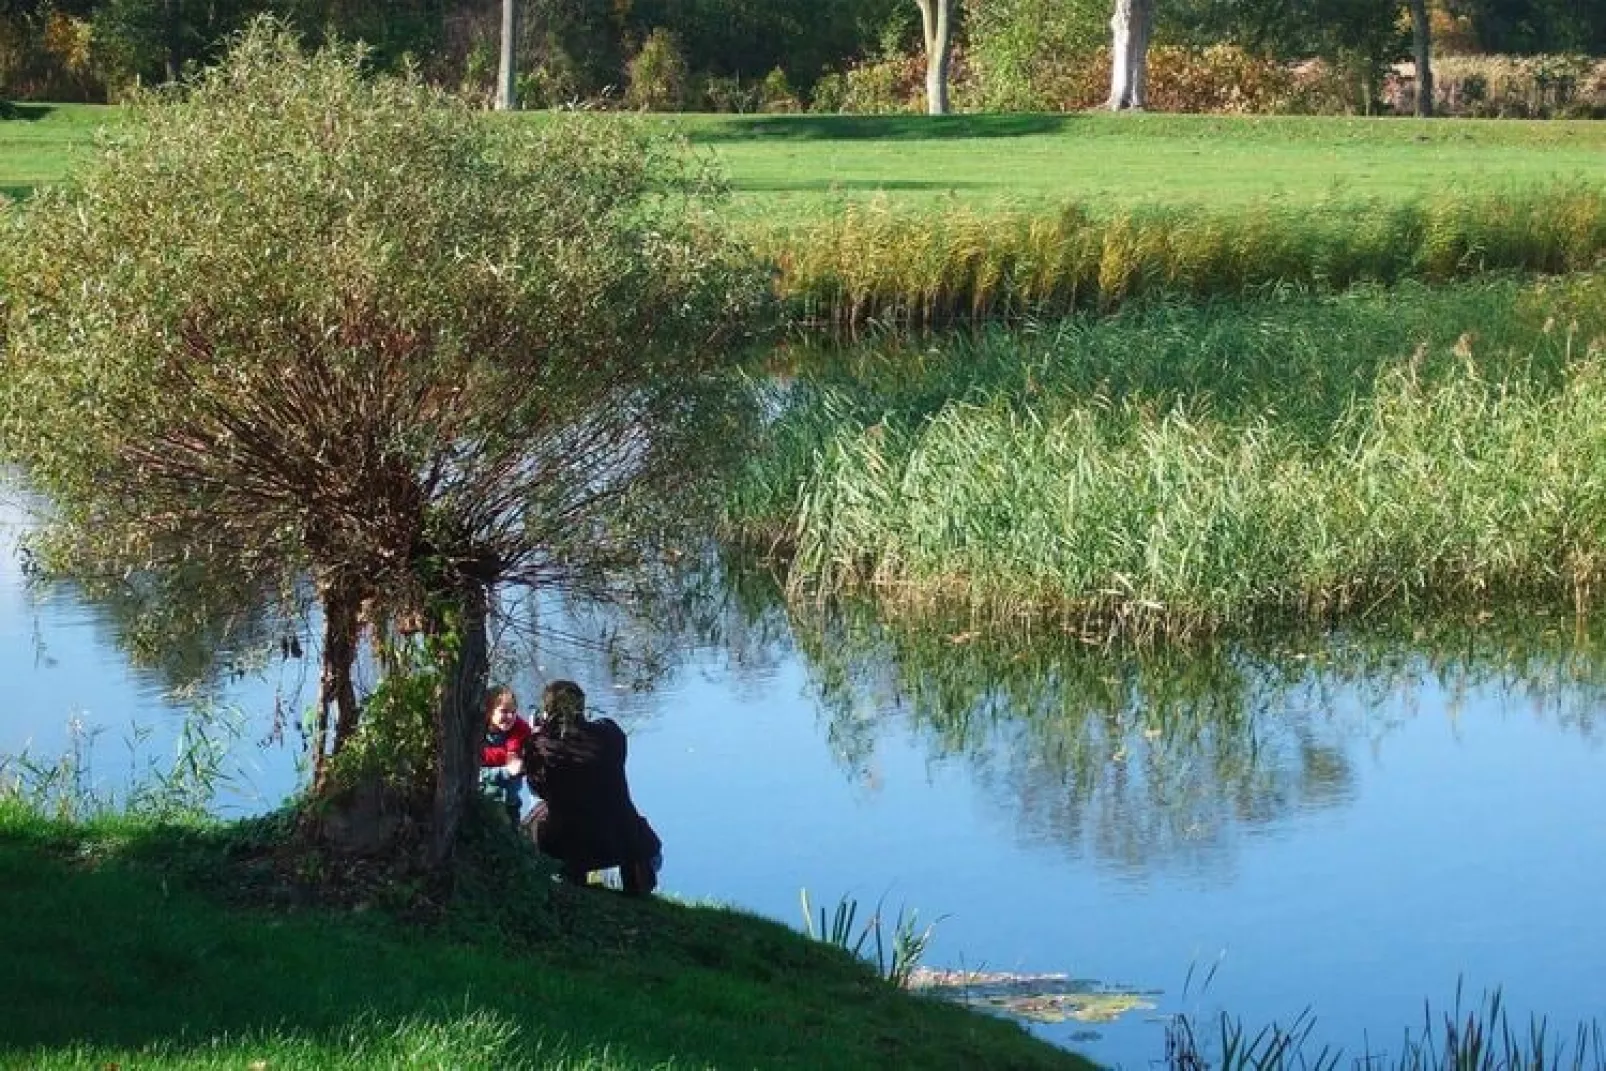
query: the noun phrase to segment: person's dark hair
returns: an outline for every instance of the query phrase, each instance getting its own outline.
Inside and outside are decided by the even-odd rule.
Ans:
[[[585,715],[585,692],[576,682],[569,680],[555,680],[547,684],[543,692],[542,702],[546,728],[561,738],[567,734],[568,730],[584,721]]]

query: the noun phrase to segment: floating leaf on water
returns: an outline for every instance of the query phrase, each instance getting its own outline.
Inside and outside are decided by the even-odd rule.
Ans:
[[[1143,993],[1112,987],[1092,979],[1073,979],[1063,974],[969,971],[918,968],[910,978],[910,989],[932,991],[967,1004],[1020,1019],[1042,1023],[1078,1022],[1093,1023],[1112,1022],[1131,1010],[1152,1010],[1156,1007]]]

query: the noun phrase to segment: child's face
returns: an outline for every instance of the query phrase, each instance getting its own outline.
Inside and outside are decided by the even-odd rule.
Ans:
[[[505,731],[513,726],[517,712],[517,702],[515,697],[509,695],[501,697],[492,708],[490,713],[489,720],[492,727],[499,731]]]

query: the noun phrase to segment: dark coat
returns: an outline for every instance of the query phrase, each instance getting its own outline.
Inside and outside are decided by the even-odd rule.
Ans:
[[[647,860],[661,852],[661,842],[633,805],[626,777],[627,742],[623,730],[611,719],[604,718],[573,724],[561,738],[547,726],[538,727],[524,748],[526,781],[543,803],[533,817],[537,847],[544,853],[560,860],[573,869],[598,870]]]

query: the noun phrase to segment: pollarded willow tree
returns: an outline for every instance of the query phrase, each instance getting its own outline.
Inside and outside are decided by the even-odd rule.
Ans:
[[[360,51],[337,48],[306,56],[278,25],[260,22],[174,100],[142,103],[131,133],[106,147],[64,190],[46,192],[4,222],[0,445],[54,505],[42,546],[60,570],[121,576],[152,591],[179,585],[194,604],[256,592],[286,605],[311,588],[323,613],[322,672],[316,731],[318,815],[378,794],[427,863],[445,864],[474,785],[487,657],[487,616],[497,585],[522,583],[604,594],[638,573],[742,436],[732,344],[763,303],[763,278],[714,225],[711,184],[678,148],[608,116],[557,116],[533,125],[493,124],[410,80],[364,77]],[[352,665],[365,629],[425,637],[424,725],[379,724],[352,688]],[[415,778],[381,790],[369,782],[387,771],[341,764],[363,733],[424,736]]]

